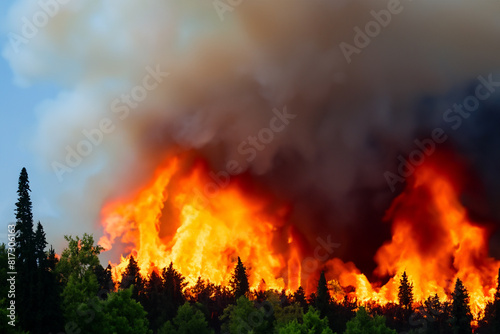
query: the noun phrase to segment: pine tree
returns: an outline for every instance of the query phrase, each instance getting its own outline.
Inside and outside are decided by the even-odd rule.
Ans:
[[[144,308],[147,313],[148,318],[151,328],[155,331],[166,321],[167,317],[165,313],[164,306],[166,302],[166,298],[164,286],[162,277],[158,274],[156,270],[153,270],[148,279],[145,285],[145,294],[142,303]]]
[[[134,286],[132,296],[136,301],[140,301],[140,298],[144,291],[144,282],[137,263],[134,257],[132,255],[129,260],[129,263],[125,270],[120,283],[120,289],[126,289],[132,285]]]
[[[452,317],[451,322],[454,334],[468,334],[472,333],[471,325],[472,317],[469,304],[470,298],[467,290],[460,279],[458,277],[452,295],[452,311],[451,313]]]
[[[500,333],[500,269],[498,269],[497,284],[496,290],[495,292],[495,296],[492,303],[487,306],[486,311],[486,315],[485,317],[489,323],[489,327],[492,333]]]
[[[181,273],[176,270],[173,266],[173,263],[171,262],[168,268],[164,268],[162,274],[164,282],[165,291],[168,297],[172,299],[175,303],[177,307],[184,304],[185,298],[183,291],[187,284],[187,283]]]
[[[491,327],[494,333],[500,333],[500,268],[498,274],[497,279],[497,285],[493,303],[492,302],[492,307],[493,313],[491,321]]]
[[[55,254],[55,250],[51,246],[44,259],[39,262],[44,265],[39,269],[40,277],[40,286],[38,291],[40,291],[39,304],[39,321],[37,327],[40,333],[59,333],[62,329],[64,320],[62,316],[60,295],[61,295],[62,288],[58,280],[55,270],[58,260]]]
[[[38,222],[36,231],[34,235],[34,253],[37,264],[39,268],[45,269],[47,265],[46,263],[47,259],[47,255],[45,251],[46,245],[47,247],[46,235],[43,228],[42,223]]]
[[[328,287],[324,271],[321,271],[320,278],[318,282],[317,290],[316,294],[315,305],[317,309],[320,313],[322,318],[323,317],[327,316],[329,307],[331,302],[331,298]]]
[[[229,284],[233,291],[235,298],[237,299],[242,296],[249,292],[249,285],[248,276],[246,272],[246,268],[238,256],[237,264],[230,280]]]
[[[43,328],[45,329],[44,319],[47,311],[47,305],[45,305],[46,293],[54,282],[51,281],[56,279],[48,271],[48,265],[47,254],[44,252],[47,244],[46,237],[43,227],[40,222],[38,222],[33,242],[34,251],[34,255],[37,266],[36,278],[34,296],[35,301],[33,318],[36,322],[34,333],[39,332]]]
[[[182,274],[175,269],[172,262],[171,262],[169,266],[163,269],[162,274],[163,281],[166,301],[165,309],[170,321],[175,314],[179,306],[183,305],[185,301],[185,297],[183,291],[187,284]]]
[[[95,267],[94,272],[96,276],[99,286],[100,286],[99,297],[106,300],[108,294],[115,290],[115,284],[112,279],[112,269],[110,263],[105,269],[100,264]]]
[[[303,309],[304,312],[306,312],[308,307],[306,296],[304,289],[303,290],[302,286],[298,286],[300,287],[294,292],[293,296],[293,300],[294,302],[299,304]]]
[[[15,210],[16,216],[16,242],[17,298],[17,307],[20,323],[20,327],[26,330],[34,331],[36,318],[32,316],[36,310],[36,301],[35,290],[36,292],[37,267],[35,253],[33,226],[32,203],[30,197],[30,191],[28,175],[24,167],[20,174],[18,185],[18,199]]]
[[[400,282],[398,294],[399,306],[410,313],[411,313],[412,309],[413,299],[414,299],[413,294],[413,285],[409,280],[407,275],[406,272],[403,272],[402,279],[401,277]]]
[[[56,255],[55,249],[54,249],[51,244],[49,251],[48,250],[47,266],[48,270],[52,272],[54,271],[59,260],[58,259]]]

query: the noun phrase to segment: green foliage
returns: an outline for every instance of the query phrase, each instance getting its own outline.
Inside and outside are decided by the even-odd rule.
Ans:
[[[187,302],[178,309],[176,317],[171,321],[166,322],[160,329],[157,334],[210,334],[214,331],[210,329],[203,313],[198,309],[192,306]],[[202,305],[197,304],[198,308]]]
[[[288,323],[284,327],[279,328],[278,333],[281,334],[333,334],[332,330],[329,327],[327,318],[321,318],[319,313],[320,312],[311,307],[310,307],[307,313],[304,314],[303,319],[303,323],[299,323],[296,319]]]
[[[458,277],[457,279],[452,297],[453,301],[452,302],[451,323],[454,334],[467,334],[472,333],[471,323],[472,317],[469,304],[470,298],[467,290],[460,279]]]
[[[260,334],[267,334],[271,332],[272,324],[269,320],[269,316],[272,311],[265,307],[258,308],[254,307],[253,303],[244,296],[237,299],[236,305],[230,305],[225,309],[221,319],[224,322],[222,326],[222,332],[227,333],[239,333],[243,334],[247,333]]]
[[[249,292],[249,287],[248,276],[246,272],[246,268],[239,257],[238,257],[236,266],[229,283],[233,291],[235,298],[237,299],[242,296]]]
[[[88,271],[94,271],[96,267],[100,264],[99,261],[98,256],[103,249],[100,245],[94,245],[94,239],[92,235],[85,233],[81,240],[77,235],[74,239],[72,236],[63,236],[68,243],[68,247],[63,251],[56,269],[57,272],[60,276],[63,283],[68,282],[71,275],[76,275],[77,278],[80,279],[87,275]]]
[[[366,311],[364,307],[360,307],[356,314],[356,316],[347,323],[347,328],[344,334],[396,334],[396,331],[391,329],[386,326],[384,317],[376,315],[375,317],[371,317]]]
[[[274,309],[275,325],[275,329],[278,329],[294,321],[301,323],[304,315],[302,306],[297,303],[294,303],[286,307],[276,306]]]
[[[116,292],[110,293],[107,299],[98,301],[98,305],[94,308],[96,319],[90,322],[88,326],[89,330],[84,332],[99,334],[149,334],[153,332],[148,329],[149,324],[147,318],[147,313],[140,304],[132,298],[132,288]]]
[[[88,313],[88,303],[95,304],[99,287],[97,280],[94,273],[89,270],[84,276],[80,278],[76,275],[70,275],[69,280],[62,293],[62,308],[66,321],[73,322],[82,326],[86,322],[86,318],[81,315],[87,313]]]
[[[97,294],[99,290],[99,284],[94,272],[99,263],[98,255],[103,248],[94,244],[94,240],[92,235],[84,234],[83,238],[67,236],[64,237],[68,242],[68,247],[62,253],[60,261],[56,264],[56,271],[61,279],[66,284],[61,295],[62,299],[62,307],[63,313],[67,322],[74,324],[79,328],[84,329],[89,326],[89,322],[93,320],[96,312],[96,308],[100,308]]]

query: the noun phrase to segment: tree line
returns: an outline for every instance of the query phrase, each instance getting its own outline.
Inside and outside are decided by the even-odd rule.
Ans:
[[[466,287],[457,279],[450,301],[442,302],[437,295],[430,296],[422,303],[415,302],[412,282],[404,272],[399,283],[398,302],[380,305],[373,302],[362,304],[348,294],[340,301],[332,297],[332,287],[324,272],[320,273],[315,292],[307,295],[301,286],[295,292],[250,290],[247,268],[238,257],[228,286],[214,284],[200,277],[194,285],[188,285],[185,278],[171,262],[166,268],[153,270],[147,277],[142,276],[134,256],[130,256],[128,264],[119,282],[113,282],[111,265],[105,268],[100,264],[98,256],[104,248],[96,244],[92,235],[86,234],[81,237],[65,236],[68,245],[59,258],[51,245],[47,250],[46,234],[40,221],[34,225],[28,175],[24,167],[19,177],[18,198],[15,211],[16,225],[16,310],[15,327],[8,324],[8,285],[1,284],[0,312],[5,320],[0,323],[0,333],[102,333],[207,334],[211,333],[296,334],[344,334],[448,333],[452,334],[473,333],[500,333],[500,272],[494,300],[488,304],[481,319],[473,319],[470,309],[470,299]],[[7,248],[4,243],[0,248],[0,260],[4,265],[0,271],[0,281],[8,282]]]

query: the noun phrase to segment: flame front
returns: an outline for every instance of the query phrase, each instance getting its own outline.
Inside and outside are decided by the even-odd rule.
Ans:
[[[180,158],[170,160],[156,172],[151,183],[130,198],[108,203],[103,210],[103,224],[105,232],[99,243],[109,250],[117,238],[124,245],[131,245],[126,252],[135,256],[141,272],[145,276],[155,268],[163,268],[171,262],[193,285],[199,276],[217,284],[228,284],[238,255],[249,269],[251,288],[256,289],[287,289],[292,292],[307,281],[302,271],[301,250],[290,230],[286,228],[286,208],[270,210],[268,199],[251,196],[236,182],[228,182],[217,188],[203,164],[194,164],[187,173],[180,165]],[[386,217],[392,221],[392,239],[379,248],[374,258],[378,266],[373,274],[381,279],[388,279],[385,284],[373,283],[352,263],[345,263],[339,259],[332,259],[325,264],[334,287],[333,297],[342,299],[342,288],[355,287],[350,293],[361,303],[372,301],[381,304],[398,301],[398,288],[401,275],[405,270],[413,284],[415,301],[422,302],[431,295],[438,294],[441,300],[449,300],[457,278],[461,279],[469,292],[472,313],[477,318],[494,295],[497,271],[500,263],[488,255],[488,240],[489,232],[486,228],[472,222],[458,199],[459,189],[446,175],[429,165],[418,169],[404,192],[395,199]],[[118,281],[129,262],[124,257],[114,268],[114,278]],[[308,293],[314,292],[314,285],[307,284]],[[173,233],[164,232],[165,227],[170,227]],[[207,195],[210,183],[212,188],[211,195]]]
[[[470,304],[473,315],[477,318],[484,309],[488,301],[493,299],[496,283],[496,277],[500,263],[488,255],[488,233],[487,229],[471,222],[467,216],[467,212],[458,200],[458,191],[444,174],[432,167],[424,166],[417,171],[412,181],[403,194],[396,198],[387,216],[392,220],[392,240],[380,247],[375,256],[378,266],[374,273],[380,277],[390,277],[389,281],[380,288],[374,288],[365,275],[361,274],[351,263],[345,264],[337,259],[330,263],[330,267],[337,267],[341,284],[346,286],[350,285],[356,288],[356,297],[363,302],[372,300],[382,304],[398,301],[398,288],[401,275],[405,270],[414,285],[415,302],[422,302],[428,297],[437,293],[441,300],[449,300],[457,277],[462,280],[470,295]]]
[[[251,287],[256,288],[264,281],[267,287],[278,289],[286,288],[282,273],[288,272],[284,256],[273,252],[275,239],[282,237],[277,232],[278,227],[283,225],[283,208],[271,214],[266,214],[266,200],[250,198],[234,183],[215,188],[214,181],[206,178],[207,173],[201,164],[196,165],[189,174],[179,177],[179,159],[172,159],[156,173],[152,183],[131,199],[109,203],[103,210],[103,223],[105,234],[99,242],[106,249],[110,249],[116,238],[133,246],[128,252],[135,256],[142,274],[147,275],[155,267],[161,269],[173,262],[175,266],[186,278],[189,283],[194,283],[199,276],[206,278],[217,284],[228,284],[236,260],[239,255],[249,269]],[[128,263],[127,259],[122,257],[121,262],[114,267],[114,279],[119,280]],[[160,237],[162,224],[176,224],[176,231],[173,236]],[[300,272],[300,263],[294,262],[291,269],[296,277]],[[161,223],[162,215],[168,210],[172,221]],[[297,250],[290,244],[288,248],[297,254]],[[205,190],[211,188],[206,185],[212,185],[212,191],[209,195]],[[298,284],[296,278],[293,283],[296,289]]]

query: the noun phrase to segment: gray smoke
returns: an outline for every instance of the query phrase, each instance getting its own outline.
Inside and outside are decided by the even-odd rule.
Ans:
[[[398,14],[391,15],[389,23],[348,61],[340,48],[341,42],[355,46],[355,27],[365,30],[366,24],[375,19],[371,11],[386,10],[394,1],[297,0],[243,1],[225,12],[219,14],[212,1],[133,1],[116,0],[103,2],[72,1],[58,6],[57,12],[17,53],[7,44],[3,53],[11,65],[20,83],[28,85],[51,80],[62,88],[57,98],[41,102],[39,108],[40,121],[34,142],[48,169],[53,169],[55,161],[67,166],[68,146],[76,150],[84,135],[99,127],[103,119],[110,119],[113,127],[82,161],[62,175],[66,199],[59,204],[72,215],[75,222],[97,221],[100,207],[106,198],[133,188],[148,178],[161,160],[172,151],[195,150],[206,157],[215,171],[224,170],[228,160],[234,160],[257,180],[264,182],[280,197],[297,202],[292,221],[305,231],[320,232],[325,226],[345,244],[352,243],[355,236],[350,224],[379,217],[393,196],[382,174],[397,167],[396,155],[411,151],[416,134],[428,134],[438,123],[447,103],[438,104],[422,117],[421,101],[426,97],[442,97],[480,76],[499,69],[498,45],[500,4],[496,1],[401,1]],[[266,127],[277,110],[286,108],[295,118],[251,159],[238,147]],[[146,68],[170,73],[136,107],[116,112],[112,102],[131,93],[149,72]],[[22,36],[23,17],[30,19],[42,9],[36,2],[25,0],[16,3],[10,14],[9,30]]]

